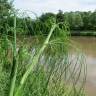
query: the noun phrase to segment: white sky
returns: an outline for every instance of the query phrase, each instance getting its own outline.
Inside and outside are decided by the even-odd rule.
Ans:
[[[96,0],[15,0],[14,3],[16,9],[24,10],[28,10],[34,12],[38,15],[42,15],[40,14],[47,12],[52,12],[57,13],[59,9],[65,11],[63,12],[68,11],[94,11],[96,8]]]

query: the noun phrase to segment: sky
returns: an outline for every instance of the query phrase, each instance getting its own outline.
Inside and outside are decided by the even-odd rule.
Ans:
[[[64,12],[69,11],[67,12],[72,11],[94,11],[96,8],[96,0],[15,0],[14,3],[15,8],[21,10],[26,11],[24,10],[28,10],[36,13],[38,16],[42,14],[43,13],[50,12],[57,13],[59,9],[60,10],[63,10]]]

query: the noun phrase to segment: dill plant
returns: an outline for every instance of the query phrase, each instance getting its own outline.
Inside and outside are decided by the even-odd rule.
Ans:
[[[15,50],[17,50],[17,46],[16,38],[17,40],[16,33],[16,14],[14,17],[14,24],[13,41],[10,41],[12,45],[11,48],[12,51],[11,66],[8,73],[6,71],[5,75],[6,74],[5,76],[4,73],[0,68],[0,70],[3,75],[4,76],[0,75],[0,79],[1,83],[3,79],[1,79],[2,78],[5,78],[5,80],[8,80],[7,88],[3,83],[2,86],[3,88],[7,89],[7,93],[6,94],[2,93],[3,94],[2,96],[12,96],[85,96],[84,92],[83,91],[83,87],[85,82],[86,74],[86,68],[83,55],[81,54],[80,53],[75,56],[75,58],[71,57],[69,51],[69,47],[72,47],[72,43],[70,41],[68,25],[67,27],[66,24],[62,23],[61,22],[60,25],[62,24],[62,28],[59,27],[59,24],[57,24],[56,25],[55,19],[52,23],[50,19],[46,24],[46,26],[48,22],[48,24],[47,28],[49,28],[48,30],[50,30],[48,34],[46,35],[43,34],[41,28],[40,30],[39,25],[36,25],[37,31],[39,30],[40,31],[40,35],[36,34],[36,36],[34,36],[34,42],[31,43],[32,47],[29,48],[28,46],[22,45],[26,43],[25,42],[18,46],[18,51]],[[2,57],[3,59],[1,60],[0,58],[0,65],[1,67],[4,63],[3,62],[4,57]],[[4,50],[0,43],[0,51],[3,50]],[[28,27],[27,26],[29,25],[26,25],[26,31]],[[26,21],[23,22],[26,23]],[[75,49],[76,51],[78,50],[76,49]],[[1,53],[0,56],[2,56]],[[10,78],[9,80],[7,79]]]

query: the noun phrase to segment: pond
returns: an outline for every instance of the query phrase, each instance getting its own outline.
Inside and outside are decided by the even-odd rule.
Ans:
[[[86,83],[85,90],[87,94],[87,96],[96,96],[96,37],[84,37],[78,36],[76,37],[72,37],[72,40],[76,42],[76,44],[75,42],[76,46],[79,46],[85,55],[86,57],[87,71],[87,79]]]

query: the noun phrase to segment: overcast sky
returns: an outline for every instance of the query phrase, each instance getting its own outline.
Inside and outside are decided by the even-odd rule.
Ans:
[[[88,10],[94,11],[96,8],[96,0],[15,0],[14,4],[16,9],[25,10],[33,11],[34,12],[39,15],[41,15],[43,13],[48,12],[52,12],[57,13],[59,9],[65,11],[63,12],[68,11],[90,11]]]

